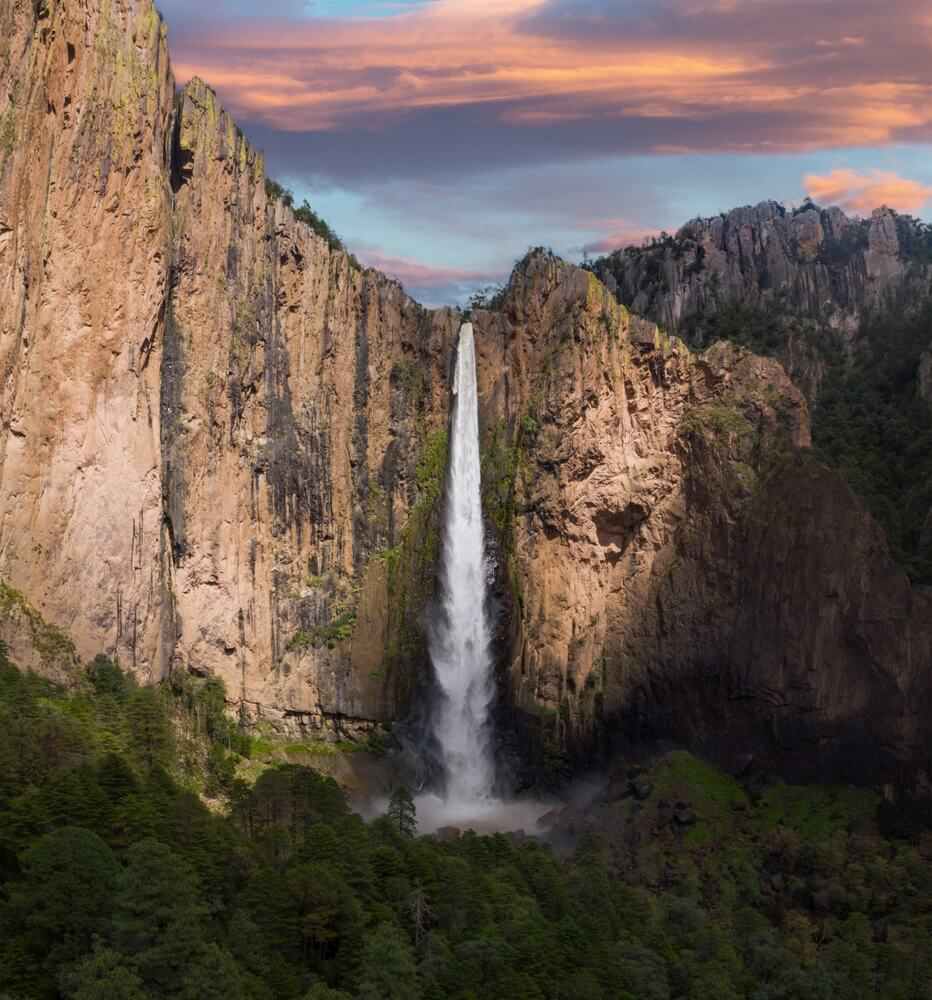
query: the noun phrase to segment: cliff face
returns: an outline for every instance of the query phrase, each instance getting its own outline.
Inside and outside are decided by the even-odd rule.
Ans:
[[[266,195],[262,163],[205,86],[193,80],[181,98],[174,134],[177,238],[165,327],[161,408],[162,482],[171,549],[169,586],[173,597],[172,651],[189,668],[221,673],[245,701],[296,712],[388,719],[396,711],[381,679],[369,677],[381,670],[387,600],[385,575],[377,556],[397,544],[416,496],[416,466],[427,431],[444,426],[450,349],[459,321],[450,311],[427,312],[376,271],[362,271]],[[330,623],[353,618],[359,621],[352,640],[330,650]],[[300,641],[319,631],[320,641]]]
[[[932,271],[926,263],[928,235],[918,222],[884,207],[874,210],[870,219],[849,218],[837,207],[821,209],[810,203],[793,212],[770,200],[714,217],[689,221],[675,234],[643,247],[629,247],[598,262],[597,269],[617,295],[636,312],[657,321],[663,328],[690,333],[684,322],[714,314],[725,303],[737,302],[751,307],[782,306],[797,317],[807,317],[851,334],[866,311],[890,304],[890,300],[922,296],[932,290]]]
[[[427,432],[443,425],[450,350],[458,320],[449,310],[427,313],[383,275],[361,270],[266,196],[263,163],[206,87],[194,80],[175,101],[162,21],[148,2],[14,4],[2,14],[0,214],[0,365],[3,371],[0,446],[0,574],[72,637],[84,657],[102,649],[154,681],[176,669],[220,674],[243,705],[319,722],[322,715],[383,719],[395,711],[385,683],[368,677],[382,665],[386,576],[369,557],[394,545],[417,495],[416,465]],[[327,647],[352,630],[353,610],[368,625],[338,649]]]
[[[698,357],[625,311],[592,276],[540,255],[519,268],[506,295],[505,315],[481,317],[488,464],[508,473],[489,507],[503,525],[506,603],[511,610],[508,672],[514,703],[535,718],[543,747],[590,750],[664,737],[714,755],[732,767],[739,761],[826,780],[898,780],[921,791],[930,739],[922,722],[929,706],[932,653],[932,590],[910,586],[905,573],[889,558],[882,532],[841,478],[798,449],[809,444],[809,409],[778,363],[721,342]]]
[[[114,649],[143,672],[157,675],[167,652],[162,650],[161,623],[164,610],[159,400],[164,305],[171,262],[172,210],[166,158],[173,90],[163,27],[149,4],[37,4],[16,0],[0,12],[0,288],[0,573],[76,638],[84,653],[100,647]]]
[[[62,677],[80,659],[104,650],[152,681],[175,673],[218,674],[243,710],[310,727],[348,728],[409,715],[425,682],[424,619],[431,602],[445,464],[450,372],[459,314],[419,307],[396,284],[332,248],[266,192],[263,163],[209,90],[196,79],[175,96],[159,17],[144,0],[15,3],[1,15],[0,140],[0,361],[3,377],[0,417],[0,634],[24,661]],[[624,309],[594,275],[539,252],[517,266],[501,311],[476,314],[485,502],[497,568],[504,717],[540,749],[585,754],[627,740],[667,735],[735,760],[736,750],[797,771],[852,775],[863,759],[849,754],[852,736],[876,765],[870,776],[921,786],[922,711],[928,711],[931,605],[888,559],[877,527],[838,477],[795,456],[809,441],[808,407],[779,364],[721,343],[700,357]],[[878,243],[870,267],[880,275],[886,252]]]
[[[711,219],[690,221],[673,236],[615,253],[594,265],[623,302],[643,311],[697,347],[724,338],[777,358],[807,397],[813,412],[813,442],[823,457],[843,471],[854,488],[864,496],[886,532],[893,553],[914,580],[932,585],[932,541],[926,526],[932,516],[932,439],[929,435],[930,377],[929,329],[932,322],[932,226],[881,207],[867,220],[847,218],[840,210],[805,206],[792,212],[770,201]]]
[[[932,227],[882,206],[867,219],[847,217],[838,207],[820,208],[809,202],[792,211],[770,201],[731,210],[716,217],[690,220],[672,236],[666,234],[642,246],[622,249],[594,263],[595,271],[625,305],[683,337],[691,346],[703,347],[717,339],[738,339],[759,352],[777,357],[812,404],[817,401],[833,371],[851,363],[865,347],[872,351],[870,331],[864,337],[864,326],[884,317],[914,318],[932,295]]]

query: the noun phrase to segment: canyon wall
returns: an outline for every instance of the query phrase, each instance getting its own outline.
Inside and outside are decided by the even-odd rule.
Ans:
[[[0,382],[0,575],[70,633],[86,655],[104,648],[118,653],[144,675],[158,677],[167,654],[161,629],[165,605],[160,464],[160,378],[165,302],[171,265],[172,209],[166,146],[172,118],[173,87],[164,27],[149,4],[37,4],[20,0],[3,5],[0,21]]]
[[[819,465],[809,450],[808,405],[777,362],[720,342],[699,356],[626,311],[592,275],[540,253],[520,264],[505,295],[504,313],[477,317],[482,357],[490,518],[501,526],[511,701],[535,718],[544,749],[612,752],[648,740],[667,739],[715,756],[728,766],[768,767],[811,779],[896,781],[922,795],[927,791],[932,650],[932,589],[911,585],[887,552],[882,532],[839,475]]]
[[[151,681],[214,673],[224,679],[233,708],[291,727],[357,732],[371,723],[411,718],[426,680],[424,625],[432,597],[457,311],[422,309],[398,285],[330,245],[267,191],[263,162],[206,85],[195,79],[176,95],[159,17],[146,0],[8,4],[0,15],[0,570],[0,635],[26,664],[60,675],[102,650]],[[886,554],[881,532],[840,479],[810,460],[807,404],[778,363],[723,344],[699,356],[622,307],[596,276],[538,250],[517,265],[499,312],[476,311],[485,506],[497,575],[503,721],[543,759],[591,755],[663,736],[715,753],[830,778],[858,775],[921,789],[929,747],[920,722],[929,705],[932,618],[929,591],[913,587]]]
[[[176,96],[161,19],[148,1],[5,5],[0,26],[2,157],[0,164],[0,399],[0,573],[6,584],[70,634],[84,658],[104,650],[148,680],[161,680],[172,671],[219,674],[243,708],[304,718],[389,718],[395,711],[381,678],[386,578],[375,555],[394,546],[417,496],[416,469],[424,439],[444,425],[450,350],[459,319],[447,309],[428,313],[386,277],[356,265],[267,195],[263,162],[206,86],[195,79]],[[366,624],[348,641],[334,642],[351,631],[354,614]]]

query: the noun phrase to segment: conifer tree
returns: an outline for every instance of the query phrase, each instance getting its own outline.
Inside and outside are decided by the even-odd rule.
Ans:
[[[388,815],[403,836],[415,836],[417,828],[415,803],[409,791],[404,786],[400,786],[393,791],[389,802]]]
[[[383,923],[366,937],[361,956],[358,989],[357,994],[360,1000],[420,1000],[421,994],[417,981],[417,973],[413,950],[399,929],[395,925]]]

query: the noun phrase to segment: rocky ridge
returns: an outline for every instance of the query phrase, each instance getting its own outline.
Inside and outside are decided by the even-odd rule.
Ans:
[[[807,403],[778,363],[721,342],[697,356],[653,325],[631,317],[593,277],[541,254],[520,265],[507,291],[503,315],[476,317],[484,371],[508,373],[483,382],[488,434],[497,434],[494,417],[504,415],[504,441],[495,447],[511,457],[505,541],[511,581],[509,675],[515,704],[537,720],[544,745],[613,752],[648,738],[667,738],[733,764],[790,770],[812,780],[895,779],[917,788],[927,781],[919,763],[928,750],[929,665],[932,661],[932,590],[913,586],[888,554],[883,533],[841,478],[811,457]]]
[[[4,640],[28,649],[31,605],[76,643],[58,664],[104,650],[154,682],[176,674],[218,674],[239,711],[292,727],[348,732],[410,715],[427,680],[423,640],[445,463],[449,376],[459,313],[421,308],[395,283],[334,250],[266,191],[263,162],[206,85],[195,79],[175,96],[162,23],[147,0],[17,3],[0,19],[0,240],[0,573],[12,597],[0,607]],[[498,569],[503,721],[541,761],[593,754],[665,736],[734,762],[737,755],[823,777],[864,777],[916,791],[925,787],[932,603],[887,556],[882,534],[841,479],[804,457],[809,440],[808,405],[777,362],[722,344],[700,356],[625,309],[595,276],[538,250],[515,268],[500,312],[476,311],[485,501]]]
[[[839,207],[820,208],[809,201],[794,210],[772,200],[687,222],[672,236],[666,234],[640,247],[630,246],[596,262],[595,268],[614,292],[634,311],[688,337],[695,332],[701,344],[701,326],[694,321],[715,313],[725,303],[738,302],[751,307],[783,306],[796,317],[804,316],[852,335],[865,312],[908,298],[920,298],[932,291],[932,270],[929,266],[932,234],[920,221],[882,206],[867,219],[847,216]]]

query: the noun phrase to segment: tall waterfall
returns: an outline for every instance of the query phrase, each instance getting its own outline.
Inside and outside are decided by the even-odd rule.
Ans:
[[[453,391],[454,401],[439,575],[440,610],[429,638],[429,653],[440,690],[439,703],[434,711],[433,731],[440,748],[446,781],[445,800],[455,806],[476,805],[490,800],[494,776],[489,713],[494,690],[490,644],[491,629],[487,611],[487,573],[481,500],[476,363],[472,323],[464,323],[460,329]]]

